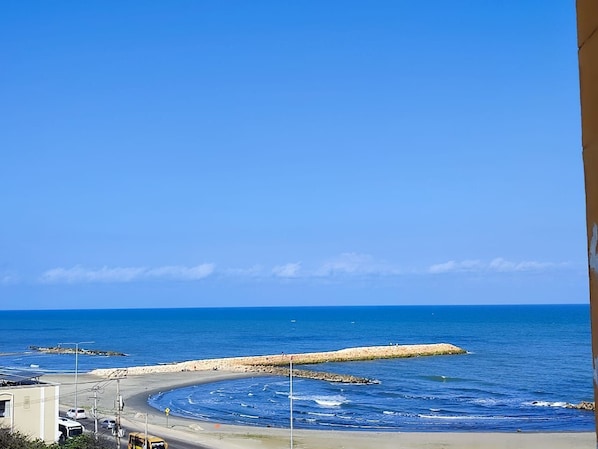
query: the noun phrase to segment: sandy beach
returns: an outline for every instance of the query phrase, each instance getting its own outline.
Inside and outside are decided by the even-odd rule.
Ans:
[[[150,395],[184,386],[244,377],[262,375],[257,373],[207,369],[195,371],[152,372],[148,367],[143,374],[129,374],[117,381],[106,377],[106,372],[101,376],[94,374],[83,374],[78,377],[78,404],[88,410],[92,408],[94,390],[97,394],[98,413],[101,418],[114,416],[114,407],[117,390],[117,382],[125,403],[122,415],[122,425],[128,430],[144,430],[147,413],[149,432],[173,440],[182,440],[204,447],[219,449],[280,449],[290,447],[290,433],[288,429],[281,429],[224,425],[171,416],[167,420],[165,415],[147,404],[147,399]],[[353,449],[379,448],[446,449],[506,449],[525,448],[560,449],[571,448],[588,449],[596,447],[595,434],[590,432],[570,433],[440,433],[336,431],[300,430],[295,429],[293,433],[294,447],[324,449],[340,448]],[[44,375],[42,381],[60,383],[60,402],[62,411],[73,405],[75,388],[73,375]],[[162,366],[154,368],[160,371]]]

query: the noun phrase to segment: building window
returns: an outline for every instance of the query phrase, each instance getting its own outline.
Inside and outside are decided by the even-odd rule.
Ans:
[[[11,416],[10,415],[10,400],[0,400],[0,418],[7,417]]]

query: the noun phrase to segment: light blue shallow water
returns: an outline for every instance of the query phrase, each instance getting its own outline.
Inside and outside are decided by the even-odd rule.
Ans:
[[[456,344],[470,352],[465,355],[318,365],[309,369],[347,373],[381,380],[377,385],[344,385],[301,379],[294,380],[294,425],[298,428],[375,429],[379,430],[480,431],[488,430],[569,431],[593,430],[593,413],[563,408],[564,404],[593,399],[589,319],[589,307],[584,305],[551,306],[457,306],[192,309],[0,312],[0,352],[11,354],[0,356],[0,366],[26,368],[33,365],[47,371],[73,371],[75,356],[38,354],[27,350],[29,345],[51,346],[61,342],[94,341],[90,348],[126,352],[129,357],[117,358],[79,356],[79,370],[85,371],[98,367],[118,367],[217,357],[334,350],[353,346],[445,342]],[[257,377],[198,386],[164,393],[150,399],[150,404],[161,410],[167,407],[175,414],[226,423],[287,427],[289,412],[289,379],[277,377]]]

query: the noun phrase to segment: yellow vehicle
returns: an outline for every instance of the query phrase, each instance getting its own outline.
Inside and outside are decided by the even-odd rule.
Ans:
[[[129,435],[128,445],[128,449],[168,449],[168,443],[161,438],[156,436],[151,435],[147,435],[147,446],[146,443],[146,434],[142,432],[131,432]]]

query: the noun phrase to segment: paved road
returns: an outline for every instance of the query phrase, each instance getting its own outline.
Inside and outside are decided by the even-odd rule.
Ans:
[[[167,440],[170,449],[210,449],[208,446],[200,445],[196,443],[190,443],[178,440],[170,436]],[[112,435],[112,429],[102,428],[98,421],[98,435],[110,441],[114,441],[114,447],[116,447],[116,437]],[[142,432],[145,430],[141,428],[125,428],[125,436],[121,438],[120,449],[127,449],[128,437],[129,432],[134,431]],[[94,433],[95,427],[94,420],[89,418],[88,418],[78,420],[85,428],[89,432]]]

